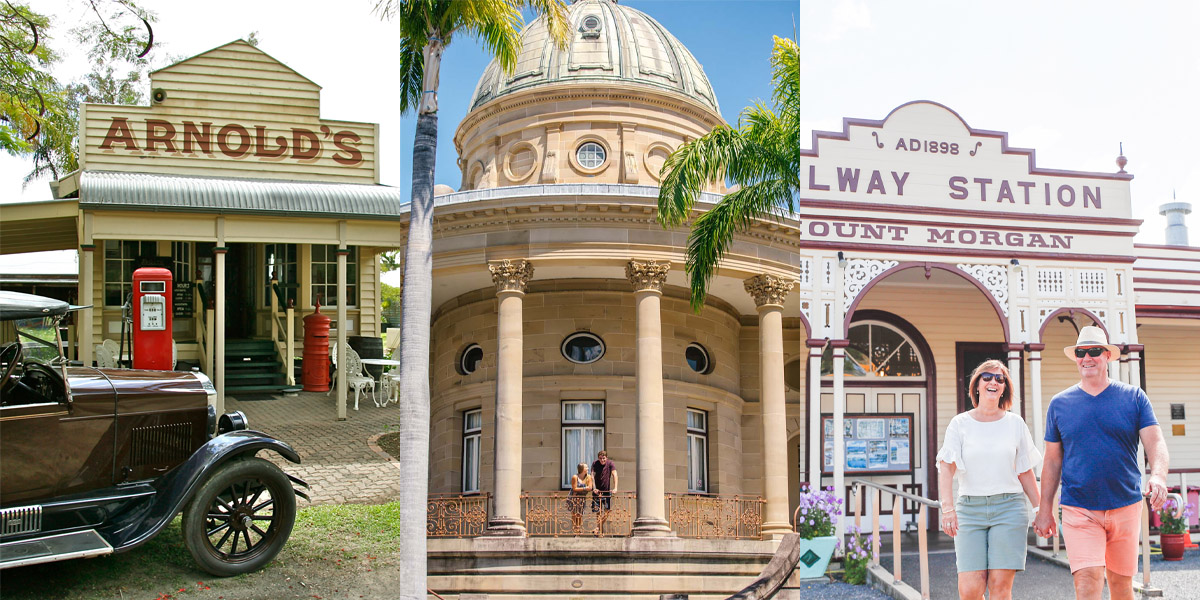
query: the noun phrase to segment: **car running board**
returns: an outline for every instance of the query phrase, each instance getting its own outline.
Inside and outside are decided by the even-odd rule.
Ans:
[[[0,544],[0,569],[79,558],[89,558],[113,553],[113,547],[94,530],[88,530],[61,534]]]

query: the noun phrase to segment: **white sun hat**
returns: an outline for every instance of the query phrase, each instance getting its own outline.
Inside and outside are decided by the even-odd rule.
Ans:
[[[1099,327],[1093,326],[1087,326],[1080,329],[1076,345],[1064,347],[1064,354],[1073,361],[1075,358],[1074,350],[1078,347],[1087,347],[1102,346],[1106,348],[1110,354],[1110,360],[1120,358],[1121,352],[1117,346],[1109,344],[1105,331]]]

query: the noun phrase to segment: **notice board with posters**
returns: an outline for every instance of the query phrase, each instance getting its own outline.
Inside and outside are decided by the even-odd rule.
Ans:
[[[913,474],[914,415],[910,413],[859,413],[844,415],[843,422],[845,441],[845,474]],[[822,413],[822,473],[827,475],[833,473],[833,415]]]

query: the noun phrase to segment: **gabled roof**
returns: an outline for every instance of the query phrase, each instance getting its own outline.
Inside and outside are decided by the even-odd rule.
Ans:
[[[227,49],[235,49],[241,52],[260,55],[281,66],[297,78],[314,86],[318,89],[322,87],[272,56],[264,52],[255,46],[242,39],[238,39],[195,55],[151,72],[152,77],[158,73],[167,72],[178,69],[180,66],[191,63],[211,59],[213,55]]]

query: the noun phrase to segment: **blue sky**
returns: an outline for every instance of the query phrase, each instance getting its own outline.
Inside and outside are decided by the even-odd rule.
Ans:
[[[741,109],[759,99],[770,101],[771,92],[769,59],[774,36],[794,38],[793,23],[798,23],[800,4],[798,0],[623,0],[621,4],[636,8],[658,21],[690,50],[702,66],[714,87],[723,118],[735,124]],[[454,132],[467,111],[470,96],[489,59],[476,41],[468,38],[454,39],[444,54],[439,93],[439,131],[437,164],[435,182],[459,189],[461,182],[461,173],[456,164],[457,156],[453,143]],[[402,154],[401,164],[411,169],[411,153],[416,120],[414,115],[407,115],[401,121],[400,150]],[[407,199],[410,194],[409,173],[403,173],[402,197]]]

